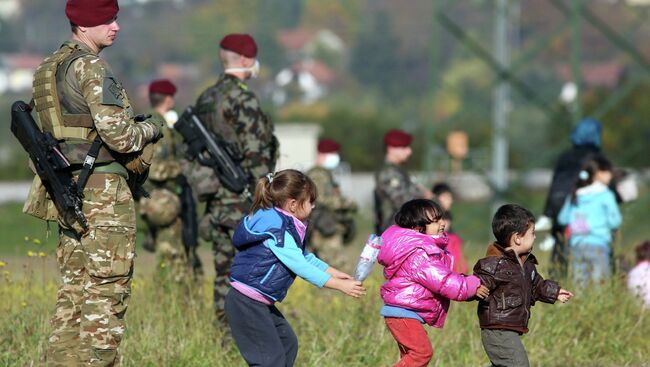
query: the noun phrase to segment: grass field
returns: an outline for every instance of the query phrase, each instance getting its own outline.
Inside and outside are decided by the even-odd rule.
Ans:
[[[636,299],[628,295],[621,277],[617,276],[604,286],[578,290],[564,280],[562,285],[574,291],[576,297],[566,305],[537,304],[533,309],[530,333],[522,338],[533,366],[650,366],[649,318]],[[243,362],[232,342],[223,341],[221,331],[214,327],[211,309],[211,275],[208,249],[204,246],[201,253],[209,273],[188,298],[185,289],[159,282],[154,256],[142,253],[137,259],[132,298],[126,318],[128,330],[120,349],[124,366],[243,366]],[[0,336],[0,366],[27,366],[39,364],[43,357],[49,330],[48,319],[53,311],[57,282],[53,256],[56,239],[56,226],[52,227],[49,241],[45,239],[45,225],[20,213],[20,205],[0,206],[0,257],[3,275],[0,279],[0,318],[4,331]],[[300,280],[293,286],[287,299],[279,306],[299,336],[300,348],[296,366],[389,366],[397,360],[398,350],[378,313],[382,303],[377,290],[382,283],[381,269],[377,268],[366,282],[369,291],[365,299],[355,300],[329,290],[320,290]],[[485,366],[489,364],[481,346],[475,303],[454,303],[444,329],[427,328],[433,345],[435,366]],[[489,226],[491,207],[488,203],[459,203],[455,210],[455,228],[465,239],[465,250],[469,263],[473,264],[482,254],[490,238]],[[641,239],[650,238],[650,234],[645,223],[650,213],[650,201],[646,194],[637,201],[622,207],[625,221],[616,251],[631,260],[630,249]],[[506,200],[524,203],[537,213],[541,210],[542,196],[523,193],[512,193]],[[352,259],[356,256],[370,227],[368,218],[360,216],[360,233],[355,244],[346,249]],[[548,253],[538,253],[541,262],[540,273],[546,274]]]

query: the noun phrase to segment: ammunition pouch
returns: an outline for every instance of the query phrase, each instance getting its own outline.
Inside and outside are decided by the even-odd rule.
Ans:
[[[24,213],[46,221],[56,221],[58,217],[58,212],[53,202],[49,196],[46,189],[38,175],[36,175],[32,182],[28,196],[24,204],[22,211]]]

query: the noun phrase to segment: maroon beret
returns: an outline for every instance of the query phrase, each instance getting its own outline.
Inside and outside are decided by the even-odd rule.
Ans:
[[[322,139],[318,142],[317,149],[319,153],[334,153],[339,151],[340,147],[340,145],[335,141],[331,139]]]
[[[257,55],[257,46],[255,41],[250,35],[246,34],[229,34],[222,39],[219,46],[223,49],[231,51],[249,58],[255,58]]]
[[[167,95],[174,96],[177,90],[176,86],[172,82],[167,79],[159,79],[151,82],[149,86],[149,93],[157,93]]]
[[[411,135],[401,130],[393,129],[389,131],[384,135],[384,142],[386,146],[395,147],[407,147],[411,145],[412,139]]]
[[[119,10],[118,0],[68,0],[66,4],[65,11],[66,15],[71,22],[79,26],[86,27],[93,27],[108,23],[111,20],[115,18]]]

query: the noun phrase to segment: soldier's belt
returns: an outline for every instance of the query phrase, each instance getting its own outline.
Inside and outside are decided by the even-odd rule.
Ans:
[[[89,183],[94,174],[116,174],[128,179],[129,175],[128,172],[124,166],[117,162],[112,162],[105,164],[101,164],[94,166],[92,173],[89,179]],[[72,166],[76,168],[72,172],[73,175],[78,176],[81,172],[81,166]]]

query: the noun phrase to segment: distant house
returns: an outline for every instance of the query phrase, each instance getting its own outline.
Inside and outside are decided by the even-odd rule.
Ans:
[[[31,91],[33,74],[38,66],[43,60],[44,56],[35,54],[19,53],[14,53],[10,54],[0,54],[0,94],[9,93],[23,93]]]
[[[592,87],[598,87],[615,88],[623,78],[625,73],[625,67],[618,62],[614,61],[584,64],[581,67],[581,78],[585,86]],[[563,65],[558,68],[558,72],[563,81],[572,81],[571,67],[567,65]]]
[[[329,29],[313,30],[302,28],[280,31],[276,34],[278,42],[285,50],[289,63],[287,67],[281,69],[275,76],[272,88],[271,97],[275,105],[279,106],[295,100],[308,104],[312,103],[326,96],[331,86],[337,79],[337,73],[330,65],[337,65],[344,59],[347,49],[342,39]]]
[[[309,104],[314,102],[326,96],[328,92],[328,88],[336,79],[336,73],[326,65],[318,60],[308,59],[309,60],[298,61],[276,74],[274,82],[275,86],[272,93],[272,100],[277,105],[282,105],[297,97],[302,103]]]
[[[19,15],[21,9],[19,0],[0,0],[0,19],[10,19]]]
[[[291,57],[299,59],[313,57],[319,48],[329,52],[341,54],[347,50],[342,39],[329,29],[314,30],[310,30],[302,28],[296,28],[298,29],[284,30],[277,32],[277,39],[279,43],[287,52]]]

